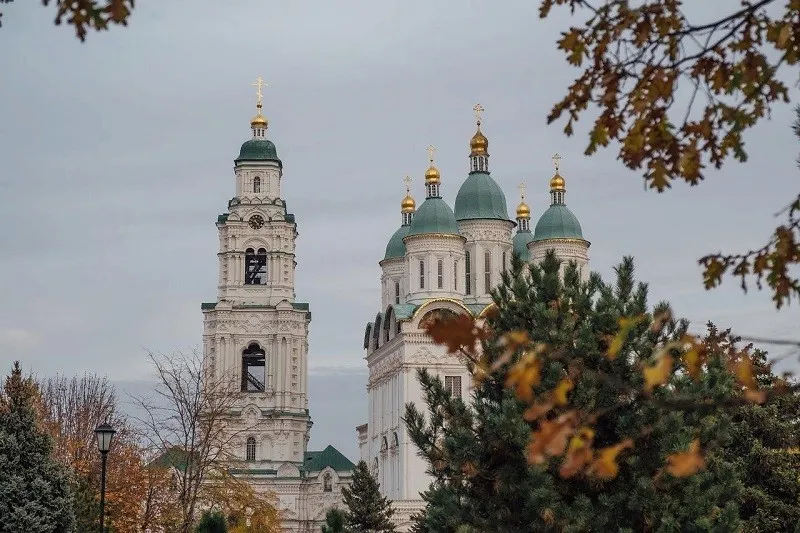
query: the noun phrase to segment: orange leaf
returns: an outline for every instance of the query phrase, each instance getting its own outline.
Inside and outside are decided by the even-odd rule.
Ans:
[[[670,378],[672,371],[673,360],[672,356],[663,353],[658,359],[655,365],[647,367],[643,370],[643,374],[645,383],[645,391],[649,393],[653,390],[654,387],[665,384]]]
[[[423,328],[432,338],[436,344],[445,344],[449,353],[454,353],[458,351],[462,348],[469,352],[473,352],[477,341],[482,338],[482,331],[477,327],[473,318],[464,314],[460,314],[453,317],[438,317],[425,324]]]
[[[573,383],[569,378],[565,378],[560,381],[556,387],[553,392],[553,397],[555,405],[560,406],[565,406],[568,402],[568,394],[574,387]]]
[[[673,453],[667,457],[668,464],[666,468],[667,472],[675,477],[687,477],[692,475],[704,468],[705,464],[704,458],[700,453],[700,444],[698,439],[694,439],[690,445],[688,451]]]
[[[533,433],[529,444],[527,448],[527,454],[530,461],[535,464],[543,464],[549,457],[562,454],[567,446],[568,437],[574,432],[575,412],[569,412],[555,420],[547,420],[541,421],[538,430]]]
[[[633,447],[633,441],[630,439],[625,439],[615,445],[598,450],[592,463],[589,468],[588,473],[601,479],[613,479],[618,473],[619,468],[617,462],[618,455],[624,450]]]
[[[591,446],[594,436],[594,432],[591,428],[584,427],[579,430],[570,440],[564,460],[559,471],[562,478],[569,478],[576,474],[586,466],[591,461],[593,454]]]
[[[532,402],[534,397],[533,388],[539,384],[541,377],[541,361],[535,352],[528,351],[524,354],[520,361],[513,366],[509,371],[506,379],[505,386],[513,389],[516,396],[519,400],[526,402]]]
[[[645,315],[640,315],[640,316],[628,318],[624,317],[619,319],[619,330],[612,340],[607,351],[607,357],[612,360],[614,360],[620,352],[629,333],[635,326],[645,319]]]
[[[523,412],[523,417],[526,421],[531,422],[537,420],[546,414],[551,410],[553,406],[553,402],[548,402],[544,403],[539,403],[531,405]]]

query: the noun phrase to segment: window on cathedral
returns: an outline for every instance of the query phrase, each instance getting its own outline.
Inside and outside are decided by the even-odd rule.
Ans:
[[[454,398],[462,398],[461,376],[445,376],[445,390]]]
[[[507,269],[507,253],[504,251],[502,254],[502,271],[506,271]]]
[[[246,459],[249,463],[255,461],[256,451],[256,442],[254,437],[248,437],[246,443]]]
[[[470,296],[471,292],[471,264],[470,253],[468,250],[465,254],[465,294]]]
[[[330,473],[326,473],[323,477],[323,491],[326,492],[332,492],[332,477]]]
[[[248,248],[245,253],[245,285],[261,285],[266,284],[267,280],[266,270],[267,256],[267,251],[263,248],[259,248],[257,252],[252,248]]]
[[[419,268],[420,276],[419,281],[420,285],[420,289],[424,289],[425,287],[425,264],[424,260],[420,260],[419,263]]]
[[[395,304],[400,304],[400,283],[397,281],[395,281]]]
[[[384,437],[386,436],[382,437],[381,448],[380,448],[382,452],[386,452],[388,449],[388,441],[386,437]]]
[[[453,290],[456,291],[458,290],[458,262],[456,259],[453,264],[453,282],[454,280]]]
[[[399,438],[397,432],[394,432],[393,435],[393,445],[395,448],[399,448]]]
[[[439,259],[437,265],[437,288],[442,290],[443,286],[443,260]]]
[[[484,278],[485,286],[485,292],[488,294],[491,290],[491,254],[488,250],[484,255],[485,269],[485,280]]]
[[[252,343],[242,352],[242,375],[241,390],[244,392],[261,392],[265,390],[266,374],[266,359],[264,350],[257,343]]]
[[[253,180],[253,192],[256,193],[260,193],[261,191],[261,178],[257,176]]]

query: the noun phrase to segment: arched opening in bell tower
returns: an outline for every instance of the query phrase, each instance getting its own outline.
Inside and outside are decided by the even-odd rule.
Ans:
[[[265,351],[256,343],[251,343],[242,353],[242,375],[241,390],[244,392],[262,392],[265,390],[266,376],[266,362]]]

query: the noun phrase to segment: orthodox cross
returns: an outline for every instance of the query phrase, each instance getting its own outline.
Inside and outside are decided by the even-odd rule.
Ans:
[[[258,77],[255,83],[251,84],[252,86],[256,87],[257,105],[261,106],[263,97],[262,88],[268,86],[261,76]]]
[[[482,105],[478,103],[473,107],[473,111],[474,111],[477,123],[479,126],[481,123],[482,113],[484,109]]]
[[[518,188],[522,202],[523,200],[524,202],[525,196],[526,187],[524,183],[520,183],[518,187]]]
[[[557,174],[559,172],[560,168],[560,164],[561,156],[557,153],[556,153],[552,156],[552,160]]]
[[[429,156],[429,160],[431,164],[433,164],[434,158],[434,153],[436,152],[436,148],[434,146],[430,145],[427,147],[427,151]]]
[[[410,176],[406,176],[403,180],[404,184],[405,184],[406,190],[407,195],[409,195],[412,181],[412,179]]]

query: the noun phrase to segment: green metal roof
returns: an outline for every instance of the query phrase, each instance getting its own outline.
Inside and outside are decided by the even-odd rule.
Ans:
[[[400,226],[392,236],[389,241],[386,248],[384,259],[402,258],[405,256],[406,248],[403,238],[408,235],[410,229],[410,225],[406,224]]]
[[[188,465],[189,454],[183,449],[177,446],[173,446],[163,452],[151,461],[147,466],[154,466],[171,468],[175,468],[181,472],[185,471]]]
[[[393,304],[392,306],[394,310],[395,316],[398,320],[402,319],[406,319],[411,317],[418,306],[413,304]]]
[[[543,213],[536,225],[533,240],[536,241],[558,238],[574,238],[583,239],[581,225],[573,213],[564,204],[553,204]]]
[[[457,220],[482,219],[490,219],[509,220],[505,195],[488,172],[471,172],[458,191],[455,202],[455,216]]]
[[[268,160],[280,162],[274,143],[265,139],[250,139],[242,144],[238,158],[234,161],[237,163],[241,161],[266,161]]]
[[[513,252],[519,256],[524,261],[530,261],[530,251],[526,245],[534,240],[534,235],[528,230],[526,231],[517,231],[513,238]]]
[[[409,231],[407,236],[434,233],[445,234],[460,235],[454,214],[450,207],[439,197],[430,197],[423,202],[416,212],[411,222]]]
[[[354,470],[355,465],[333,446],[329,445],[322,451],[312,451],[306,452],[304,463],[302,469],[307,472],[317,472],[327,467],[331,467],[338,472],[348,472]]]

